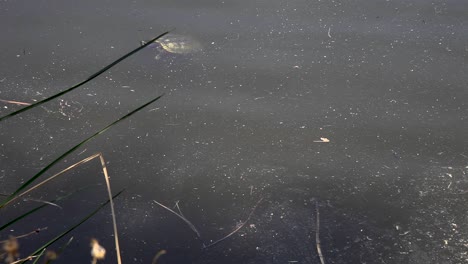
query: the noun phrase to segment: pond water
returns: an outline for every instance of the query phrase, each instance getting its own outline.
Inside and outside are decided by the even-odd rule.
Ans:
[[[10,101],[32,103],[52,95],[85,79],[106,65],[148,40],[166,31],[195,40],[203,49],[190,53],[168,53],[156,45],[147,47],[83,86],[41,106],[0,122],[0,193],[10,193],[60,155],[84,139],[151,99],[163,94],[162,98],[81,147],[51,169],[48,176],[100,151],[105,159],[114,192],[126,190],[114,201],[123,263],[150,263],[160,250],[167,250],[156,263],[321,263],[319,246],[324,263],[460,263],[468,261],[468,146],[465,134],[468,129],[467,55],[468,51],[468,6],[462,1],[305,1],[120,1],[5,1],[0,6],[0,29],[4,36],[0,45],[0,116],[24,107]],[[38,228],[47,228],[38,234],[19,239],[22,258],[79,221],[108,198],[100,162],[96,159],[74,169],[0,211],[0,225],[46,201],[73,194],[0,231],[0,240],[28,233]],[[49,248],[57,251],[73,238],[58,259],[57,263],[82,263],[90,260],[90,240],[95,237],[107,250],[106,263],[116,263],[110,207],[105,207],[89,220]],[[185,216],[189,224],[157,203]]]

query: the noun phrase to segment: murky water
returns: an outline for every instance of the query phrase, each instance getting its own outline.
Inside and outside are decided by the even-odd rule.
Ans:
[[[150,263],[159,250],[168,250],[157,263],[320,263],[316,237],[318,231],[324,261],[329,263],[462,263],[468,259],[467,219],[468,157],[466,136],[468,111],[467,68],[468,41],[466,12],[468,8],[463,1],[355,1],[351,3],[331,1],[260,1],[212,2],[164,1],[158,2],[96,1],[13,1],[0,4],[1,54],[0,99],[31,103],[79,82],[139,44],[167,30],[194,38],[204,47],[201,51],[187,54],[163,53],[155,47],[148,47],[81,88],[33,110],[0,123],[0,193],[10,192],[72,146],[154,97],[165,94],[161,99],[81,148],[52,169],[50,175],[97,152],[104,153],[114,192],[126,189],[115,201],[123,261],[127,263]],[[95,159],[30,194],[28,199],[1,210],[0,225],[40,203],[75,192],[72,196],[32,215],[0,233],[0,239],[46,227],[40,234],[20,240],[22,257],[81,219],[107,198],[100,163]],[[95,236],[108,251],[106,262],[115,262],[110,211],[108,207],[50,248],[57,250],[73,236],[73,240],[60,257],[58,263],[82,263],[90,260],[89,240]],[[186,223],[154,201],[180,211],[198,230],[200,237]],[[1,102],[1,116],[21,107],[14,104]],[[231,233],[247,219],[245,225],[231,236],[208,248],[203,247]],[[317,231],[317,211],[320,223]]]

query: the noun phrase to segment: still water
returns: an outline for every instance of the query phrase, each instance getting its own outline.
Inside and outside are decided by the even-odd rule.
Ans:
[[[299,1],[180,1],[5,1],[0,4],[0,29],[3,36],[0,45],[0,99],[28,103],[43,99],[81,81],[119,57],[165,31],[194,40],[202,48],[194,52],[169,52],[156,43],[146,48],[82,87],[44,105],[0,123],[0,193],[9,193],[71,147],[151,99],[163,94],[162,98],[80,148],[50,170],[51,175],[97,152],[103,153],[109,172],[113,191],[126,190],[114,201],[123,263],[150,263],[158,251],[167,250],[156,263],[321,263],[318,247],[325,263],[460,263],[468,261],[467,197],[468,193],[467,102],[468,6],[462,1]],[[28,198],[0,210],[0,225],[34,207],[71,193],[71,197],[55,203],[0,232],[0,240],[27,233],[38,228],[48,228],[35,235],[20,239],[20,253],[23,257],[79,221],[108,198],[99,160],[94,160],[77,168],[29,194]],[[95,237],[107,250],[106,263],[116,263],[110,208],[106,208],[49,248],[56,251],[74,237],[58,259],[57,263],[83,263],[91,260],[89,241]],[[1,101],[2,116],[23,106]],[[189,224],[158,203],[184,216]]]

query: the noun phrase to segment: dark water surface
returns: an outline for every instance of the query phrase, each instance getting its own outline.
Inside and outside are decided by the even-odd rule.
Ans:
[[[79,89],[35,109],[0,123],[0,193],[9,193],[68,149],[121,116],[164,92],[163,98],[79,149],[50,171],[48,176],[99,151],[106,160],[114,192],[126,190],[115,202],[123,263],[150,263],[158,250],[168,250],[157,263],[321,263],[316,248],[316,234],[318,230],[325,263],[465,263],[468,259],[468,194],[467,103],[468,5],[463,1],[363,1],[219,1],[3,1],[0,5],[0,99],[28,102],[42,99],[82,80],[139,44],[167,30],[188,35],[202,43],[203,51],[190,54],[172,54],[150,46]],[[47,226],[40,234],[19,240],[23,257],[81,219],[107,198],[100,162],[94,159],[30,194],[28,199],[49,201],[78,190],[73,196],[28,217],[0,232],[0,240]],[[107,250],[106,263],[116,263],[110,209],[106,208],[49,249],[57,250],[72,236],[73,240],[57,263],[85,263],[89,261],[89,240],[95,236]],[[25,200],[0,210],[0,225],[41,203]],[[155,200],[175,210],[176,202],[184,215],[199,230],[200,238],[182,220],[158,205]],[[235,234],[211,247],[203,247],[229,234],[245,220],[260,199],[248,222]],[[13,104],[0,102],[2,116],[21,107]],[[321,137],[329,139],[330,143],[317,143]],[[319,210],[320,227],[317,231],[317,205]]]

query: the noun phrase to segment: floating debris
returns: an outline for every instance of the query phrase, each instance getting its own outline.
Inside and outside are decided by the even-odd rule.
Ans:
[[[330,141],[328,138],[322,137],[321,136],[320,140],[316,140],[312,142],[319,143],[329,143]]]
[[[97,240],[93,238],[92,240],[91,238],[91,245],[92,249],[91,252],[92,260],[92,264],[96,264],[97,262],[97,260],[101,260],[105,258],[106,250],[99,244]]]

